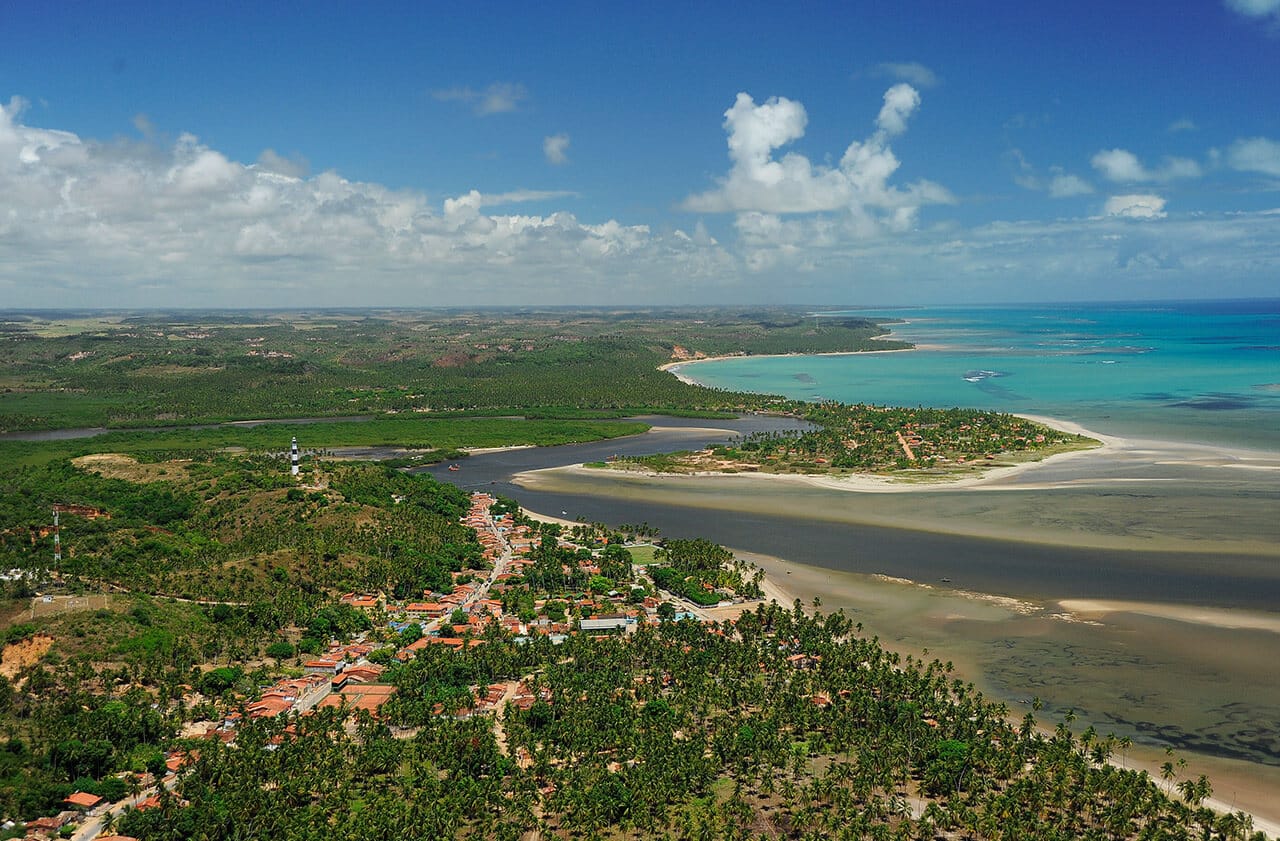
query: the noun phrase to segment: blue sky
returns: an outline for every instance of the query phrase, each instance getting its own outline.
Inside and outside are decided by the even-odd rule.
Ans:
[[[1206,0],[1198,3],[918,3],[378,4],[5,3],[0,15],[0,300],[11,306],[705,303],[883,304],[1280,295],[1280,0]]]

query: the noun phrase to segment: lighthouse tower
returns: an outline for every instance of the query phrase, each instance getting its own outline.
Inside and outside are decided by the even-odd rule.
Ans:
[[[290,455],[291,461],[291,475],[295,477],[299,475],[300,465],[300,453],[296,436],[292,438]]]
[[[61,561],[62,556],[61,547],[59,519],[59,508],[56,506],[53,507],[53,559],[55,564]]]

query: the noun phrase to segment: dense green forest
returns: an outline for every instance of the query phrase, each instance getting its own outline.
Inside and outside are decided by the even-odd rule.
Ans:
[[[466,410],[494,413],[513,409],[536,416],[572,416],[585,410],[614,414],[651,410],[678,412],[762,406],[770,399],[687,385],[657,367],[679,357],[733,353],[821,352],[904,346],[876,339],[885,329],[862,319],[811,318],[798,311],[656,310],[618,311],[561,310],[529,311],[479,310],[358,314],[329,312],[87,314],[78,318],[9,313],[0,326],[0,430],[94,426],[135,427],[246,419]]]

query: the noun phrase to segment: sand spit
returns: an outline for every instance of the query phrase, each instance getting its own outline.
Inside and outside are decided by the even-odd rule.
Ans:
[[[1115,613],[1130,613],[1181,622],[1235,630],[1257,630],[1280,634],[1280,614],[1272,614],[1184,605],[1130,601],[1068,599],[1057,602],[1069,614],[1096,620]]]
[[[479,447],[461,448],[461,451],[473,455],[479,455],[512,451],[533,448],[538,445],[528,444],[526,445],[514,445],[495,447]]]
[[[675,474],[643,469],[625,469],[624,474],[674,481],[720,476],[731,480],[788,482],[832,490],[865,493],[896,493],[980,490],[1009,491],[1050,490],[1124,483],[1154,483],[1175,481],[1171,478],[1099,475],[1094,466],[1125,464],[1202,468],[1230,468],[1254,471],[1280,471],[1280,456],[1271,453],[1169,441],[1130,439],[1099,433],[1074,422],[1039,415],[1021,414],[1017,416],[1057,430],[1099,441],[1099,447],[1054,454],[1043,459],[984,469],[971,476],[923,476],[908,474],[862,474],[840,475],[709,471]],[[577,464],[550,470],[600,470]],[[689,430],[705,434],[724,434],[724,430],[710,428]],[[1036,482],[1036,473],[1057,473],[1054,478]],[[1065,467],[1079,468],[1068,476]]]

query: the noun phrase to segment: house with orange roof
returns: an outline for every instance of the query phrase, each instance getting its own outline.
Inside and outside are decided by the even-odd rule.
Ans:
[[[364,710],[376,715],[382,706],[396,691],[397,687],[388,685],[356,685],[346,687],[339,693],[335,693],[324,699],[320,706],[326,708],[339,708],[345,703],[351,711]]]
[[[371,611],[375,610],[382,605],[382,599],[379,595],[347,593],[340,597],[340,602],[362,610]]]
[[[432,638],[428,637],[422,637],[401,649],[397,652],[396,657],[402,662],[406,662],[416,656],[417,652],[429,645]]]
[[[413,618],[422,619],[437,618],[441,616],[446,612],[447,608],[445,604],[438,602],[418,602],[404,605],[403,612]]]
[[[345,664],[343,660],[338,660],[323,658],[303,662],[304,671],[309,674],[324,674],[335,675],[343,671]]]
[[[103,803],[103,798],[97,795],[81,791],[77,791],[65,798],[63,802],[77,809],[91,812],[94,808]]]
[[[251,718],[273,718],[290,711],[307,712],[327,696],[332,689],[330,675],[322,673],[312,673],[301,678],[281,680],[264,691],[260,699],[246,707]],[[232,719],[239,716],[233,713],[227,717],[227,726],[234,726]]]
[[[383,671],[382,667],[373,664],[351,666],[343,672],[350,683],[370,683],[376,681],[381,675]]]
[[[199,758],[199,751],[176,751],[166,755],[166,767],[170,773],[175,773],[195,761]]]

